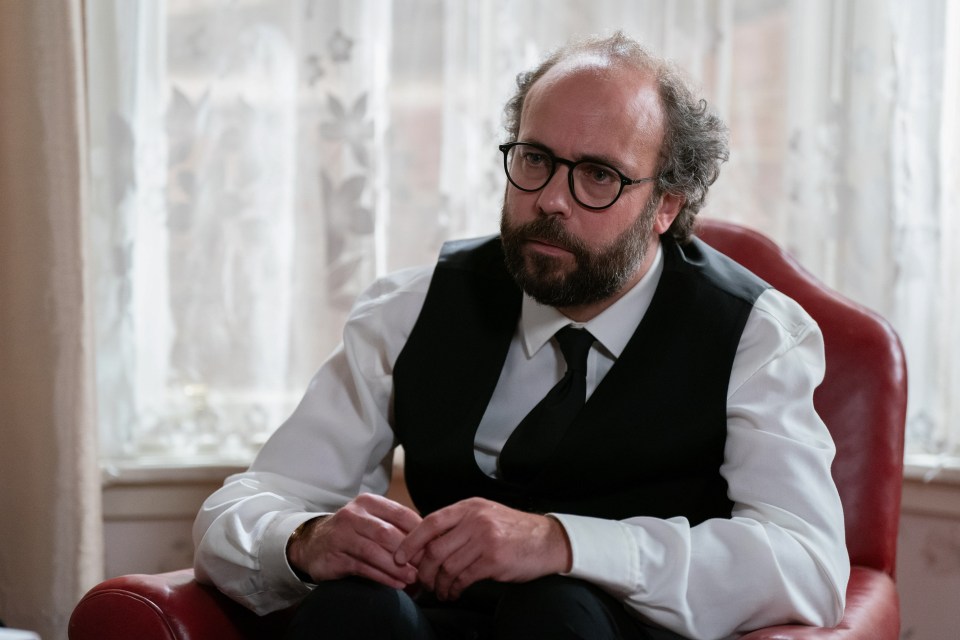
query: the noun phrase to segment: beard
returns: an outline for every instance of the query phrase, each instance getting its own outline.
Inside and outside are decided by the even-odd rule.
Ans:
[[[557,216],[541,216],[532,222],[517,226],[510,225],[505,202],[501,216],[501,235],[507,269],[521,289],[540,304],[561,308],[586,305],[606,299],[619,292],[634,275],[645,260],[659,202],[658,198],[651,196],[636,221],[607,246],[597,250],[591,250],[578,238],[568,233]],[[540,254],[524,255],[523,247],[527,240],[541,240],[565,249],[574,256],[574,268],[566,272],[560,259]]]

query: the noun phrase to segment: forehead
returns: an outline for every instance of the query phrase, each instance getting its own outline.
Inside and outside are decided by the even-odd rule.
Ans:
[[[520,120],[519,139],[543,143],[559,154],[574,157],[586,155],[605,155],[639,162],[641,157],[657,153],[662,139],[663,116],[655,79],[651,72],[615,64],[596,56],[579,56],[554,66],[532,86],[525,100]]]

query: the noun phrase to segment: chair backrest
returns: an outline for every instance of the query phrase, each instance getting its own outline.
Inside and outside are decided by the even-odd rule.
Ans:
[[[829,429],[837,445],[837,454],[832,470],[844,508],[847,544],[852,564],[872,567],[894,575],[902,480],[907,391],[906,366],[902,346],[891,326],[876,314],[845,298],[816,279],[794,259],[769,239],[757,232],[733,223],[705,219],[699,221],[696,234],[705,242],[738,262],[796,301],[817,321],[824,335],[826,359],[825,379],[814,395],[815,407]]]

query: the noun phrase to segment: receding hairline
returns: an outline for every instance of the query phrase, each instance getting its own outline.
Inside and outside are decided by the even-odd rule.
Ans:
[[[567,66],[577,61],[588,62],[596,68],[609,68],[620,67],[624,69],[649,72],[656,76],[669,62],[652,53],[638,42],[625,35],[621,30],[610,36],[604,37],[594,35],[574,40],[555,50],[544,61],[540,69],[545,73],[553,68]]]
[[[653,107],[652,120],[648,121],[658,127],[661,134],[667,121],[655,65],[638,65],[632,60],[628,60],[602,52],[589,50],[574,52],[558,60],[548,68],[530,85],[520,113],[520,125],[530,104],[530,97],[565,81],[574,80],[580,76],[607,81],[631,89],[635,100],[646,102]]]
[[[594,74],[598,77],[618,73],[641,80],[651,81],[659,102],[661,113],[666,112],[663,103],[662,78],[673,71],[672,64],[666,59],[656,55],[620,30],[608,36],[592,35],[569,41],[549,54],[536,69],[527,74],[527,86],[523,93],[519,106],[526,102],[526,95],[545,80],[549,82],[561,79],[569,74],[578,73]],[[514,113],[519,117],[523,113],[521,109]]]
[[[635,60],[618,57],[602,51],[587,50],[585,51],[575,51],[561,58],[544,70],[542,74],[532,83],[531,87],[549,76],[585,73],[594,75],[598,77],[621,73],[634,74],[656,80],[657,64],[639,63]]]

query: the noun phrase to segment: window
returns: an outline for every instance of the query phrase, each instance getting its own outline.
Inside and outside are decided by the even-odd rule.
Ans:
[[[150,461],[246,461],[296,404],[313,372],[335,345],[350,302],[375,276],[403,266],[432,262],[443,239],[496,232],[504,180],[496,144],[504,141],[499,114],[517,75],[571,35],[622,28],[688,70],[732,128],[732,153],[702,215],[737,219],[770,234],[825,281],[892,320],[906,344],[911,372],[910,451],[936,464],[960,453],[960,320],[958,197],[960,82],[957,4],[940,1],[902,7],[897,3],[766,0],[703,1],[551,0],[464,2],[453,0],[173,0],[139,3],[87,2],[94,215],[90,230],[96,258],[99,403],[104,457]]]

